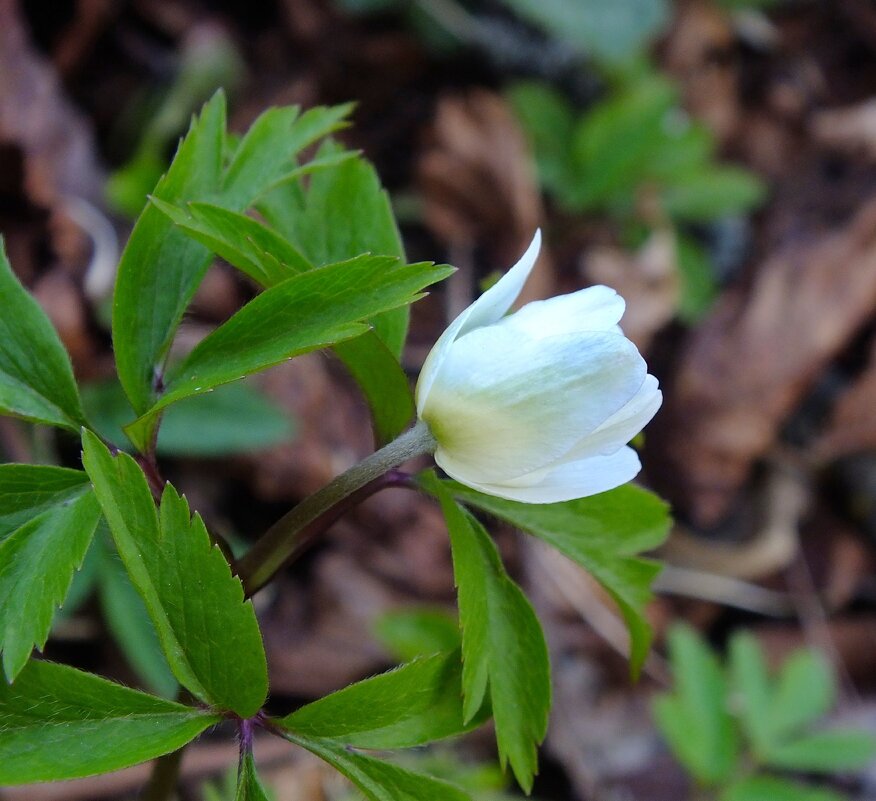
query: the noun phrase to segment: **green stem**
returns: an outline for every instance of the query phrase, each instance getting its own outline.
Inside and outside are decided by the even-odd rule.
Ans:
[[[167,801],[174,797],[179,778],[179,774],[185,746],[183,746],[177,750],[156,759],[148,783],[140,797],[141,801]]]
[[[417,456],[434,451],[436,443],[426,424],[419,420],[415,426],[304,500],[273,525],[235,566],[235,571],[243,583],[247,597],[251,596],[267,583],[288,561],[305,544],[317,534],[322,532],[355,502],[371,494],[382,486],[381,479],[392,469]]]

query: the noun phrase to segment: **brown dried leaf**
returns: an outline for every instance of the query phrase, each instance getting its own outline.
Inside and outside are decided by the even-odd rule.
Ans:
[[[651,476],[678,507],[698,525],[713,525],[726,514],[754,461],[772,445],[784,420],[828,361],[840,351],[876,309],[876,201],[871,200],[846,227],[808,246],[788,246],[762,265],[749,289],[727,293],[708,320],[692,336],[657,424],[650,429],[649,446],[655,466]]]

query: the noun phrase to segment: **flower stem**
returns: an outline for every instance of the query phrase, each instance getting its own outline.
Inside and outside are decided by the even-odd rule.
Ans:
[[[426,424],[419,420],[415,426],[384,447],[336,478],[327,485],[301,502],[270,528],[235,566],[235,571],[242,581],[247,597],[251,596],[267,583],[292,557],[350,508],[383,487],[393,485],[398,480],[388,475],[392,469],[415,457],[434,450],[436,443]]]

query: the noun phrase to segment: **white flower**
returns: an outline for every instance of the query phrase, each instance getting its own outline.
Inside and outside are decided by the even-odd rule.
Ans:
[[[641,470],[637,453],[626,445],[653,417],[663,400],[656,378],[648,374],[645,362],[617,325],[625,309],[624,300],[608,287],[596,286],[527,305],[512,315],[505,316],[522,289],[536,261],[542,239],[538,231],[524,256],[506,275],[456,318],[436,343],[425,363],[417,385],[417,412],[437,440],[436,462],[449,476],[470,487],[494,496],[530,503],[550,503],[598,494],[631,480]]]

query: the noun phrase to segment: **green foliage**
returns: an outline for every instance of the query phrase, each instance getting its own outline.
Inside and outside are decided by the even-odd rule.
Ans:
[[[643,612],[651,597],[650,586],[659,571],[659,564],[636,557],[639,553],[656,548],[668,535],[670,523],[667,506],[651,493],[633,485],[628,485],[584,499],[545,505],[519,503],[483,494],[455,482],[445,482],[453,495],[461,501],[491,514],[543,540],[586,569],[616,601],[627,623],[631,638],[631,660],[634,671],[640,668],[650,644],[651,632]]]
[[[358,683],[312,703],[279,721],[280,725],[303,736],[325,738],[357,748],[374,749],[408,748],[463,733],[481,724],[487,716],[482,713],[464,721],[462,705],[462,671],[459,650],[418,659],[393,670]]]
[[[635,212],[638,195],[646,191],[658,200],[664,212],[675,222],[703,222],[748,211],[764,200],[764,186],[758,178],[743,170],[713,163],[714,138],[702,124],[688,121],[678,105],[678,91],[665,77],[647,72],[624,83],[582,114],[576,113],[561,95],[546,85],[530,82],[511,87],[508,96],[531,140],[542,183],[570,211],[606,212],[624,218]]]
[[[168,483],[163,492],[159,516],[143,472],[131,457],[123,453],[114,457],[94,434],[83,432],[83,463],[91,479],[121,557],[135,587],[143,599],[173,673],[182,685],[204,702],[247,718],[259,710],[267,694],[267,673],[260,633],[251,604],[243,600],[242,585],[232,574],[220,550],[212,545],[200,516],[190,517],[187,503]]]
[[[545,737],[551,694],[548,653],[540,625],[530,604],[520,589],[506,574],[496,546],[481,525],[465,510],[456,504],[450,490],[432,475],[428,474],[421,481],[439,499],[449,530],[462,631],[464,718],[468,721],[475,717],[488,698],[493,710],[498,748],[503,767],[509,761],[519,783],[529,793],[537,768],[536,747]]]
[[[670,17],[670,6],[668,0],[615,0],[609,3],[592,0],[573,2],[566,0],[504,0],[507,5],[523,18],[538,26],[554,39],[564,42],[582,54],[589,56],[607,67],[625,66],[665,29]]]
[[[275,446],[291,439],[295,431],[288,414],[246,381],[220,387],[208,394],[193,396],[169,407],[163,416],[156,444],[156,453],[163,456],[212,458],[254,451]],[[118,381],[111,380],[87,384],[82,387],[82,400],[86,415],[95,431],[108,441],[118,444],[128,442],[123,428],[133,417],[132,409]]]
[[[308,750],[332,766],[357,786],[369,801],[472,801],[464,791],[446,782],[422,775],[386,762],[360,754],[335,741],[304,736],[293,731],[285,731],[284,736],[292,742]]]
[[[44,465],[12,464],[1,464],[0,469],[0,543],[6,537],[28,521],[37,516],[73,501],[90,490],[87,476],[83,471]]]
[[[69,358],[51,323],[38,304],[19,283],[13,272],[6,256],[4,243],[0,237],[0,302],[2,309],[0,316],[0,413],[27,420],[77,431],[84,420]]]
[[[461,642],[458,619],[443,609],[420,608],[401,609],[383,614],[375,623],[375,634],[394,656],[405,661],[458,648]]]
[[[41,650],[47,639],[55,609],[64,601],[75,570],[81,566],[100,516],[100,511],[93,493],[87,492],[75,499],[50,509],[34,517],[0,543],[0,646],[6,678],[11,682],[25,665],[34,645]]]
[[[141,213],[122,256],[114,295],[113,336],[119,378],[137,414],[144,414],[154,402],[164,370],[164,360],[179,322],[210,263],[210,251],[175,227],[170,219],[151,204]],[[239,212],[249,206],[284,174],[295,168],[295,156],[305,147],[339,127],[350,107],[317,108],[299,116],[296,108],[271,109],[262,115],[238,144],[227,167],[224,158],[228,143],[225,128],[225,100],[220,92],[206,105],[180,146],[169,170],[156,187],[154,196],[169,203],[217,199],[222,206]]]
[[[0,739],[0,786],[75,778],[115,770],[153,758],[177,749],[220,720],[218,715],[154,697],[67,667],[46,662],[30,662],[12,685],[0,680],[0,718],[3,722],[3,735]]]
[[[756,773],[746,777],[742,766],[751,762],[755,767],[811,773],[830,773],[860,769],[876,756],[876,738],[867,732],[813,729],[834,704],[836,692],[833,675],[823,657],[811,651],[801,650],[789,657],[774,678],[768,671],[762,650],[752,635],[739,632],[730,642],[727,672],[716,656],[691,628],[679,627],[671,631],[669,643],[675,690],[658,698],[654,706],[655,719],[678,759],[701,784],[722,789],[721,801],[779,801],[793,798],[833,801],[843,796],[777,777]]]

